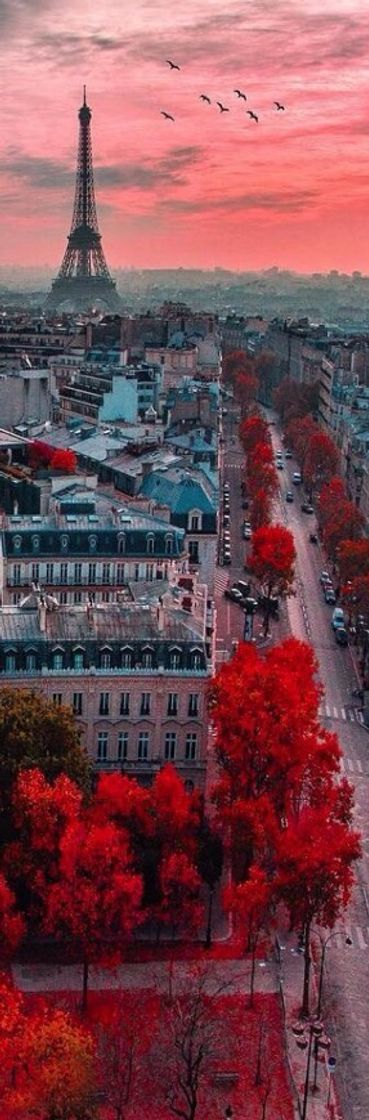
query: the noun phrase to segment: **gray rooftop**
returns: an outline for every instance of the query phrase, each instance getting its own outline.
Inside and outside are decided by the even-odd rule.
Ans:
[[[164,630],[159,630],[156,607],[139,603],[124,603],[120,604],[99,604],[89,608],[81,606],[62,606],[46,612],[46,629],[44,633],[40,628],[40,614],[38,609],[29,609],[25,606],[15,607],[7,606],[0,609],[0,642],[15,643],[50,641],[54,643],[67,641],[78,642],[96,641],[109,643],[111,641],[178,641],[188,643],[203,643],[203,637],[192,615],[180,609],[164,609]]]

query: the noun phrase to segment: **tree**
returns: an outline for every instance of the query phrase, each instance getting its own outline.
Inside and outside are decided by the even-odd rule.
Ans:
[[[343,540],[339,546],[338,557],[338,562],[340,578],[343,584],[353,581],[357,578],[365,577],[369,576],[369,541],[365,539],[361,540]]]
[[[309,1016],[310,932],[313,921],[324,927],[332,928],[349,901],[354,879],[353,864],[359,857],[361,852],[359,834],[353,830],[351,822],[342,818],[340,787],[335,791],[331,791],[330,798],[324,807],[307,806],[303,808],[297,821],[288,821],[288,827],[280,834],[277,854],[278,868],[276,886],[290,913],[291,924],[304,930],[305,959],[302,1010],[303,1015]]]
[[[50,467],[52,471],[58,471],[65,474],[76,474],[77,458],[75,453],[69,449],[56,449],[51,460]]]
[[[41,468],[46,468],[49,466],[55,450],[46,443],[40,440],[33,440],[31,443],[27,444],[27,460],[30,466],[33,470],[37,470]]]
[[[57,707],[40,695],[28,690],[2,688],[0,692],[0,830],[5,838],[9,837],[10,821],[10,806],[12,786],[20,771],[36,768],[42,771],[46,778],[52,780],[63,772],[87,793],[90,787],[91,768],[85,751],[80,744],[80,733],[69,709],[63,706]]]
[[[270,524],[272,512],[272,494],[262,487],[253,491],[249,509],[249,519],[253,530],[259,529],[263,526]]]
[[[310,492],[311,497],[315,489],[320,490],[324,484],[332,478],[337,470],[339,462],[339,455],[336,446],[328,435],[318,430],[311,438],[308,445],[304,463],[304,481]]]
[[[222,368],[224,381],[234,383],[238,375],[242,374],[246,376],[253,376],[253,364],[252,360],[245,350],[239,349],[230,351],[224,355]]]
[[[342,479],[338,476],[334,476],[331,480],[322,487],[319,497],[317,508],[317,517],[322,531],[335,516],[337,510],[347,498],[346,489]]]
[[[0,961],[3,963],[12,958],[25,932],[25,927],[23,919],[16,909],[16,900],[14,894],[10,889],[3,874],[0,872]]]
[[[72,939],[83,957],[83,1010],[86,1011],[89,965],[104,956],[108,960],[119,960],[134,926],[142,920],[141,903],[143,886],[141,877],[132,869],[132,856],[127,835],[114,824],[102,825],[94,822],[93,812],[87,811],[78,821],[67,824],[60,842],[59,858],[56,880],[48,889],[45,901],[45,932],[61,937]]]
[[[327,520],[323,528],[323,541],[329,556],[336,561],[337,557],[337,553],[343,540],[347,539],[356,540],[360,539],[363,533],[365,522],[364,516],[354,503],[347,499],[343,501],[329,520]]]
[[[253,450],[258,443],[266,443],[270,439],[268,425],[260,413],[255,413],[241,422],[239,432],[241,443],[246,454]]]
[[[254,1006],[254,989],[256,953],[261,933],[269,924],[272,910],[273,896],[273,889],[272,884],[263,868],[255,864],[250,867],[247,879],[240,883],[231,885],[224,890],[223,900],[227,910],[231,910],[237,918],[243,929],[245,942],[245,951],[251,953],[250,994],[250,1007]]]
[[[304,473],[305,460],[307,455],[311,439],[317,433],[317,426],[311,415],[308,414],[302,418],[292,420],[287,426],[285,435],[289,445],[292,449],[300,466],[302,473]]]
[[[282,525],[272,525],[259,528],[254,532],[252,540],[252,550],[248,562],[249,570],[254,574],[264,598],[265,605],[264,612],[264,631],[266,636],[269,631],[269,622],[272,609],[271,601],[274,597],[285,598],[292,593],[292,589],[295,572],[294,568],[296,555],[292,533]]]
[[[239,404],[241,409],[241,415],[247,415],[252,405],[255,401],[258,389],[258,379],[251,374],[247,374],[244,372],[240,372],[236,374],[235,383],[235,397]]]
[[[184,852],[173,852],[163,858],[160,867],[160,876],[161,896],[158,909],[160,919],[171,926],[173,938],[178,928],[183,934],[196,930],[200,924],[203,908],[199,898],[201,882],[200,877],[195,867]]]
[[[291,421],[297,419],[302,419],[305,415],[317,413],[318,408],[320,387],[318,381],[310,385],[302,384],[287,375],[280,383],[273,395],[273,402],[275,407],[281,418],[283,424],[288,426]]]
[[[144,1000],[142,991],[114,991],[114,998],[109,1001],[105,999],[94,1015],[94,1025],[97,1038],[101,1085],[107,1107],[112,1120],[125,1120],[128,1110],[133,1108],[134,1115],[140,1116],[140,1097],[147,1090],[146,1073],[149,1052],[156,1033],[159,1010],[159,1001],[155,994]]]
[[[258,378],[260,385],[260,395],[263,403],[267,404],[272,402],[272,394],[279,377],[280,363],[278,358],[273,351],[267,350],[261,350],[255,358],[254,365],[255,376]]]
[[[217,885],[221,878],[223,866],[223,846],[220,834],[214,828],[208,819],[204,818],[201,823],[198,836],[197,860],[197,868],[202,880],[208,886],[208,904],[207,923],[205,941],[206,948],[210,948],[212,939],[212,914],[214,894]]]

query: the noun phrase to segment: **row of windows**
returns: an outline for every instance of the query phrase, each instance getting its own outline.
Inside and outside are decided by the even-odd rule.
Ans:
[[[152,694],[148,692],[142,692],[136,708],[136,714],[143,716],[149,716],[153,714],[154,706],[152,702]],[[101,692],[98,701],[98,714],[102,716],[111,716],[114,711],[114,701],[109,692]],[[179,700],[178,693],[169,692],[166,698],[166,713],[168,717],[176,717],[179,712]],[[119,702],[119,715],[128,716],[132,715],[132,698],[130,692],[121,692]],[[194,718],[199,717],[199,693],[190,693],[187,698],[187,716]],[[84,702],[85,698],[83,692],[74,692],[72,703],[74,714],[80,716],[84,715]],[[54,703],[62,703],[60,693],[54,693]]]
[[[64,533],[58,539],[52,538],[51,542],[53,549],[60,550],[66,554],[69,550],[71,539],[68,534]],[[163,545],[161,539],[156,538],[154,534],[148,534],[146,537],[146,552],[154,555],[156,543],[158,552],[163,552]],[[31,538],[31,543],[32,551],[36,553],[44,549],[47,539],[46,535],[40,538],[39,534],[33,534]],[[88,547],[90,552],[96,552],[99,542],[106,546],[105,538],[98,538],[96,534],[90,534],[88,538]],[[117,539],[117,550],[118,554],[125,554],[127,547],[127,539],[125,533],[119,533]],[[164,551],[166,555],[172,555],[174,547],[174,539],[171,534],[167,534],[164,539]],[[17,533],[12,538],[12,544],[14,552],[21,552],[23,541],[21,534]],[[72,546],[74,543],[74,538],[72,538]]]
[[[96,658],[90,662],[85,651],[81,649],[74,650],[70,658],[62,648],[58,647],[52,651],[51,660],[51,666],[54,671],[62,671],[66,669],[77,671],[82,671],[90,667],[96,667],[103,670],[116,669],[142,669],[149,670],[157,668],[157,654],[153,649],[146,647],[135,653],[131,648],[126,647],[115,653],[109,649],[104,649],[99,651]],[[24,653],[18,653],[13,649],[8,649],[5,653],[3,660],[3,671],[10,673],[18,671],[34,671],[40,668],[43,662],[35,650],[29,649]],[[185,657],[184,653],[178,648],[172,648],[166,657],[165,663],[167,668],[174,671],[185,669],[200,671],[204,666],[203,653],[199,650],[193,650]]]
[[[159,567],[155,564],[127,564],[121,563],[115,564],[107,562],[100,564],[93,562],[86,565],[81,562],[77,562],[73,564],[49,562],[42,566],[35,563],[31,565],[30,573],[27,569],[28,565],[13,564],[10,569],[10,578],[14,586],[20,585],[27,579],[35,583],[42,581],[57,586],[64,584],[106,584],[123,585],[128,579],[137,581],[141,578],[151,581],[155,578],[168,578],[168,566]]]
[[[129,748],[129,731],[119,732],[115,741],[107,732],[103,731],[97,734],[97,760],[102,762],[109,758],[123,761],[127,759]],[[149,760],[151,748],[151,738],[149,732],[141,731],[132,746],[136,758],[140,761]],[[178,745],[177,732],[167,732],[164,738],[164,761],[175,761],[178,754]],[[191,732],[186,734],[184,749],[184,760],[190,762],[197,760],[198,750],[198,734]]]

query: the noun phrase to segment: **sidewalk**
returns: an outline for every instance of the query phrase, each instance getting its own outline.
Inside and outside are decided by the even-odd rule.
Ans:
[[[294,1093],[296,1118],[301,1118],[303,1114],[303,1104],[308,1058],[308,1047],[304,1050],[299,1049],[291,1025],[299,1023],[299,1012],[301,1007],[303,983],[303,954],[298,951],[296,934],[283,936],[278,942],[280,961],[277,965],[277,971],[279,975],[279,984],[285,1022],[285,1033],[286,1055],[292,1085]],[[317,1064],[317,1092],[312,1092],[315,1069],[314,1055],[312,1050],[310,1063],[309,1086],[306,1114],[306,1120],[342,1120],[342,1115],[338,1107],[335,1090],[334,1077],[329,1075],[327,1064],[327,1053],[321,1050],[321,1059]],[[313,961],[310,976],[311,1009],[313,1021],[317,995]],[[309,1039],[309,1024],[306,1022],[305,1037]],[[333,1046],[329,1053],[334,1054]]]

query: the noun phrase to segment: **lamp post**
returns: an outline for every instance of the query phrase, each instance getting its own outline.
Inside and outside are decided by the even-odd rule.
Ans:
[[[323,1031],[323,1026],[318,1020],[314,1020],[309,1025],[309,1035],[307,1039],[304,1027],[299,1023],[294,1025],[292,1028],[296,1037],[296,1042],[301,1050],[307,1049],[307,1060],[303,1099],[301,1115],[301,1120],[306,1120],[307,1113],[309,1086],[311,1060],[313,1044],[313,1040],[318,1040]]]
[[[327,948],[332,939],[340,935],[342,931],[333,931],[325,940],[318,930],[312,930],[319,938],[321,949],[321,957],[319,978],[318,997],[318,1001],[316,1011],[316,1015],[318,1019],[320,1018],[322,1002],[323,990],[324,973],[325,957]],[[345,945],[352,946],[352,939],[346,935],[345,941]]]

